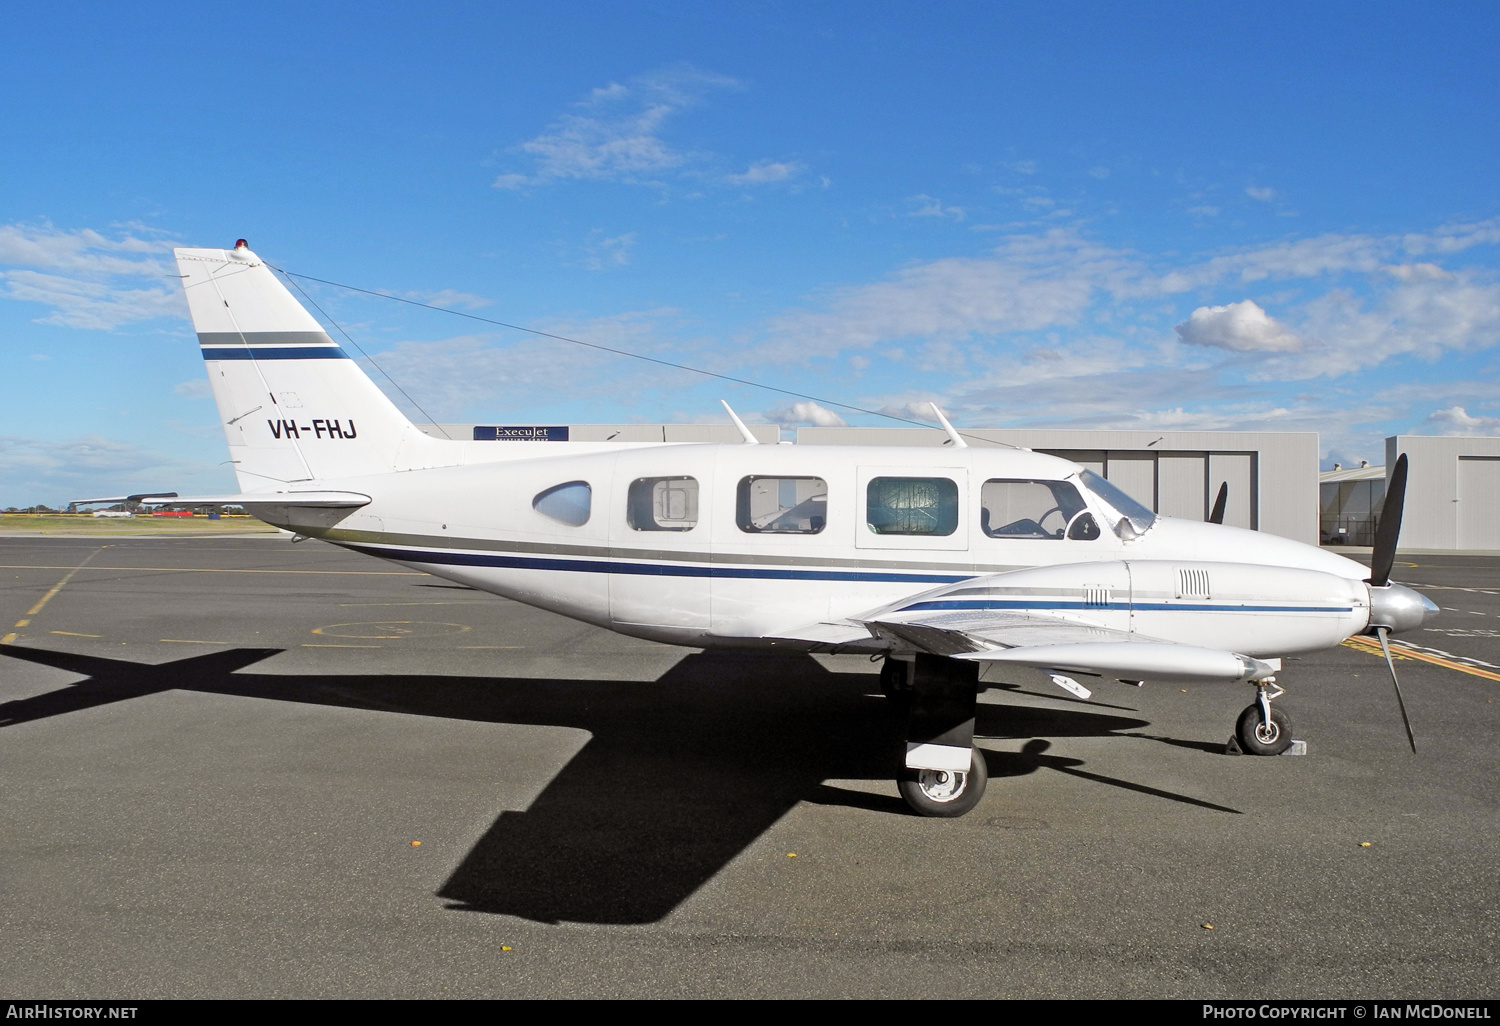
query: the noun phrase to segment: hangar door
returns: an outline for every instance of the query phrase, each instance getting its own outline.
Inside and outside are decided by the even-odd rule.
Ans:
[[[1253,529],[1258,527],[1256,454],[1252,452],[1230,452],[1126,450],[1074,450],[1050,449],[1042,450],[1095,471],[1159,514],[1189,519],[1206,520],[1221,484],[1228,483],[1229,491],[1224,524]]]
[[[1457,546],[1461,549],[1500,549],[1500,502],[1500,457],[1476,457],[1460,456],[1458,466],[1458,519]]]

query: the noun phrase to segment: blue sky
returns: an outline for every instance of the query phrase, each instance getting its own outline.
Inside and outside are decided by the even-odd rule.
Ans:
[[[169,261],[171,245],[225,246],[242,236],[277,266],[909,417],[935,399],[958,425],[1318,430],[1326,462],[1381,458],[1392,433],[1500,433],[1499,9],[1487,4],[1150,5],[1039,3],[514,3],[498,4],[12,5],[0,56],[0,507],[138,489],[230,490],[222,437]],[[309,290],[321,306],[437,420],[520,423],[717,420],[720,395],[753,422],[877,424],[881,421],[321,286]]]

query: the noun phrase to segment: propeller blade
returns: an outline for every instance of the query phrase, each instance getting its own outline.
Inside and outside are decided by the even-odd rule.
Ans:
[[[1207,522],[1222,525],[1226,509],[1228,494],[1228,485],[1226,481],[1221,484]]]
[[[1414,737],[1400,688],[1399,683],[1387,641],[1388,629],[1383,627],[1377,627],[1376,632],[1381,644],[1382,650],[1389,669],[1406,731],[1413,754],[1417,753]]]
[[[1372,555],[1370,584],[1382,588],[1388,584],[1395,557],[1397,542],[1401,525],[1407,476],[1407,456],[1403,452],[1398,459],[1388,478],[1385,498],[1378,526]]]

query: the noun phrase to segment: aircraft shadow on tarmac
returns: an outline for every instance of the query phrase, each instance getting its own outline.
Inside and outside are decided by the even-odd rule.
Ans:
[[[656,681],[608,681],[406,675],[286,675],[243,672],[245,668],[278,653],[279,649],[236,649],[155,665],[8,645],[0,653],[87,676],[86,680],[37,696],[0,704],[0,728],[175,689],[292,702],[485,722],[577,727],[593,737],[524,812],[505,812],[485,831],[437,894],[457,909],[506,914],[549,923],[643,924],[658,921],[710,879],[796,804],[803,801],[908,814],[900,798],[824,785],[824,780],[894,780],[903,748],[901,722],[873,689],[874,675],[831,673],[810,657],[704,653],[688,656]],[[1029,739],[1019,753],[986,752],[993,778],[1050,769],[1173,801],[1228,813],[1236,810],[1082,770],[1082,761],[1048,755],[1049,737],[1112,736],[1148,725],[1146,721],[1084,709],[1058,709],[980,704],[976,732],[982,738]]]

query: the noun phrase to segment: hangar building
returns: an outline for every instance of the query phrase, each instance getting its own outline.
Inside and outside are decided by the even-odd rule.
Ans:
[[[1449,550],[1500,550],[1500,437],[1471,437],[1398,435],[1386,439],[1387,466],[1393,466],[1398,454],[1408,455],[1409,469],[1401,537],[1401,548]]]
[[[1319,438],[1316,432],[1155,431],[1062,429],[963,429],[970,444],[992,443],[1026,447],[1059,456],[1095,470],[1156,511],[1171,516],[1206,519],[1221,483],[1229,486],[1225,523],[1264,531],[1308,543],[1371,544],[1384,489],[1384,467],[1360,467],[1319,474]],[[1415,436],[1405,435],[1386,439],[1388,467],[1399,453],[1408,453],[1410,473],[1401,540],[1402,549],[1500,550],[1500,438]],[[547,438],[560,441],[681,442],[732,442],[740,436],[730,424],[584,424],[547,427],[518,427],[452,424],[423,430],[468,439]],[[944,446],[948,436],[939,428],[812,427],[795,429],[798,444]],[[749,425],[761,442],[773,443],[783,435],[775,425]]]
[[[1227,482],[1229,491],[1224,524],[1260,530],[1312,544],[1318,544],[1318,435],[1313,432],[1261,432],[1044,429],[963,429],[965,438],[1026,447],[1065,458],[1100,473],[1144,504],[1165,515],[1206,520],[1220,485]],[[799,428],[795,434],[799,444],[893,445],[942,446],[947,436],[938,428]]]

